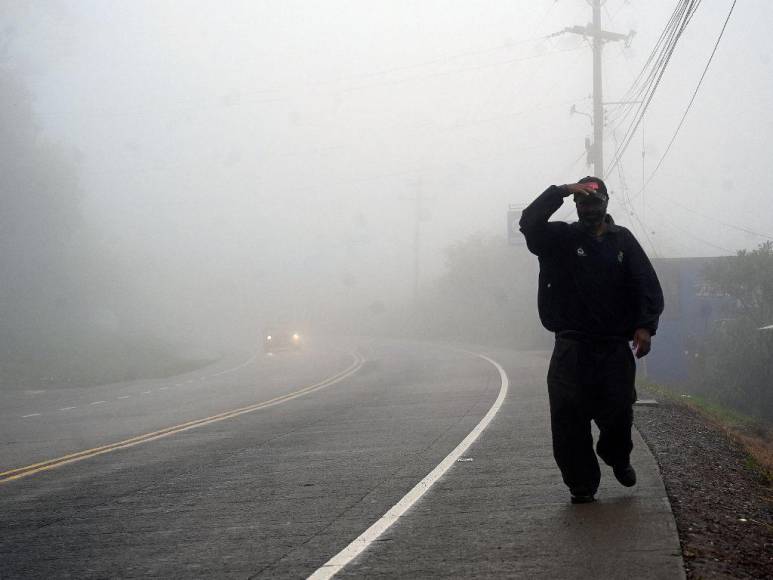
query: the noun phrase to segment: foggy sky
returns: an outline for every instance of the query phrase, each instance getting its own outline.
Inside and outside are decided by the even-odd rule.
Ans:
[[[475,232],[504,235],[507,204],[524,205],[551,183],[567,183],[592,172],[584,163],[584,138],[592,132],[588,117],[568,115],[571,105],[591,113],[591,49],[576,34],[544,38],[568,26],[588,23],[592,12],[584,0],[464,1],[193,2],[119,1],[5,2],[0,22],[4,33],[3,67],[22,78],[30,93],[42,138],[74,151],[86,219],[97,225],[100,244],[127,259],[148,293],[167,291],[170,278],[182,288],[217,291],[231,303],[278,300],[297,290],[315,288],[311,302],[357,288],[370,298],[408,296],[411,290],[414,198],[419,190],[426,200],[422,234],[423,281],[442,271],[442,248]],[[652,242],[644,240],[639,222],[619,209],[624,186],[617,171],[608,180],[612,192],[611,213],[638,236],[651,256],[700,256],[728,254],[764,241],[731,225],[772,235],[773,77],[769,23],[773,21],[773,4],[764,0],[739,2],[699,96],[669,156],[635,208]],[[668,143],[704,67],[730,5],[730,1],[704,2],[678,46],[644,123],[645,172],[649,174]],[[609,44],[604,54],[606,100],[620,99],[638,72],[675,6],[673,1],[608,0],[603,13],[604,28],[623,33],[636,29],[631,48]],[[638,133],[621,167],[629,195],[639,191],[642,183],[642,137]],[[607,164],[614,149],[614,135],[606,139]],[[675,197],[701,216],[668,203]]]

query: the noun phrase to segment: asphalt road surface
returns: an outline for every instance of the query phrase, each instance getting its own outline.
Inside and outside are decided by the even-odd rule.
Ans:
[[[544,354],[456,349],[424,343],[370,341],[348,344],[338,341],[334,348],[318,344],[299,352],[246,354],[180,377],[88,388],[0,393],[0,578],[262,578],[347,577],[682,578],[683,574],[673,518],[653,459],[637,435],[634,459],[641,481],[634,489],[621,488],[606,470],[597,504],[572,506],[551,456],[544,377],[547,361]]]

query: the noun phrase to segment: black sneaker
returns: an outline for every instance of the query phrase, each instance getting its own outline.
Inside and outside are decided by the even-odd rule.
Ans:
[[[574,492],[571,496],[571,504],[581,504],[592,503],[596,501],[596,500],[593,494],[574,494]]]
[[[637,480],[634,468],[629,463],[625,465],[613,467],[613,472],[618,482],[624,486],[631,487],[635,485]]]
[[[587,489],[570,489],[571,497],[571,504],[578,504],[591,503],[595,501],[594,493]]]

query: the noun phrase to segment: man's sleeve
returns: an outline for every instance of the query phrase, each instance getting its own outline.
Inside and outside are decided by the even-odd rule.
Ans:
[[[629,254],[628,260],[631,288],[636,300],[637,306],[636,328],[643,328],[649,330],[652,335],[656,333],[660,316],[664,309],[664,300],[662,290],[656,273],[649,259],[634,236],[629,232],[627,236],[629,240],[628,249]]]
[[[560,208],[563,203],[565,191],[562,187],[552,185],[536,198],[528,207],[523,210],[521,218],[519,222],[520,230],[525,236],[528,249],[536,255],[544,254],[550,247],[558,231],[559,224],[548,222],[549,218]]]

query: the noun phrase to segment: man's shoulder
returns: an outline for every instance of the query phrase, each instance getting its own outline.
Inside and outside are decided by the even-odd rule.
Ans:
[[[627,242],[634,242],[638,244],[638,240],[634,233],[629,229],[623,226],[616,225],[615,227],[618,228],[618,234]]]
[[[626,227],[613,222],[608,224],[606,232],[620,236],[622,238],[631,238],[635,239],[634,234]]]

